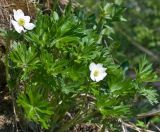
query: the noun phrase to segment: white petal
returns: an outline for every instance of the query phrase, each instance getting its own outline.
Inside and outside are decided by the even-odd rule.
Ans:
[[[24,17],[24,14],[22,10],[20,9],[16,11],[15,9],[13,10],[14,14],[14,18],[17,22],[18,20],[19,19],[21,18]]]
[[[99,76],[95,78],[96,82],[98,82],[104,79],[103,78],[102,76]]]
[[[97,67],[101,72],[105,72],[107,68],[105,68],[104,69],[103,64],[99,64],[101,63],[97,64]]]
[[[22,19],[24,19],[25,23],[29,23],[30,21],[30,16],[23,16]]]
[[[107,73],[105,72],[103,73],[101,74],[103,75],[101,75],[103,79],[102,80],[107,76]]]
[[[103,69],[103,64],[99,64],[101,63],[97,64],[97,68],[101,69],[102,67]]]
[[[25,29],[21,26],[19,26],[19,25],[16,21],[12,20],[11,21],[11,22],[13,25],[15,29],[18,33],[20,33]]]
[[[96,68],[96,65],[93,61],[89,66],[90,71],[91,71]]]
[[[24,27],[28,30],[31,30],[36,26],[32,23],[25,23]]]
[[[94,72],[91,72],[90,74],[90,78],[94,81],[95,81]]]
[[[101,78],[96,77],[95,80],[97,82],[101,81]]]
[[[24,33],[28,31],[24,29],[23,31]]]
[[[102,73],[106,71],[107,68],[102,67],[100,70]]]
[[[96,82],[98,82],[104,79],[107,74],[108,73],[103,72],[105,73],[101,73],[99,76],[95,78]]]

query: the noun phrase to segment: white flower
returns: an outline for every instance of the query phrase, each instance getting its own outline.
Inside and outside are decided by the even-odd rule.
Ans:
[[[94,81],[98,82],[104,79],[107,74],[106,71],[107,68],[104,68],[102,64],[96,64],[92,62],[89,66],[90,72],[91,70],[90,77],[90,78]]]
[[[11,22],[13,25],[15,29],[18,33],[21,33],[22,31],[25,32],[28,30],[31,30],[36,26],[32,23],[30,23],[30,16],[25,16],[22,10],[20,9],[16,10],[13,10],[14,15],[14,19],[16,20],[11,20]]]

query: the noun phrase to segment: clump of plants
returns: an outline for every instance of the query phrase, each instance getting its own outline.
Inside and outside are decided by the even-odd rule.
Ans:
[[[117,46],[116,42],[114,40],[114,34],[119,34],[112,29],[113,23],[126,20],[123,17],[124,8],[114,3],[107,3],[101,2],[99,13],[90,15],[85,13],[85,9],[75,8],[73,10],[71,3],[67,5],[63,10],[56,7],[48,14],[40,11],[34,21],[30,22],[30,17],[25,15],[21,9],[13,11],[13,18],[11,22],[13,26],[13,30],[5,32],[4,35],[7,41],[7,49],[6,61],[8,86],[10,91],[15,109],[15,114],[22,123],[22,129],[28,129],[35,131],[54,131],[59,132],[68,131],[79,123],[95,123],[103,125],[102,130],[115,128],[120,129],[120,120],[129,120],[134,114],[134,100],[136,96],[142,96],[148,99],[151,104],[157,103],[156,96],[157,96],[156,92],[149,84],[149,82],[157,81],[157,76],[152,69],[152,65],[143,57],[140,61],[138,66],[134,67],[134,71],[135,77],[131,77],[127,74],[129,69],[121,65],[122,61],[115,57]]]

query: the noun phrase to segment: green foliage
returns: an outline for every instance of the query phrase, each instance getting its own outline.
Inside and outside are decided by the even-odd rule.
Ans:
[[[20,93],[18,97],[17,102],[19,106],[23,107],[24,113],[27,119],[40,123],[42,126],[43,127],[47,129],[49,126],[49,119],[51,115],[52,117],[53,113],[53,105],[52,107],[50,103],[49,105],[49,103],[40,92],[37,91],[39,91],[34,85],[34,87],[26,88],[26,89],[25,93]]]
[[[112,123],[111,119],[128,118],[132,113],[134,108],[132,106],[136,94],[145,96],[152,104],[156,103],[156,91],[146,89],[149,85],[145,82],[153,82],[158,78],[152,69],[152,65],[144,58],[141,60],[138,68],[135,67],[136,74],[136,78],[132,78],[125,73],[128,71],[121,66],[121,62],[117,62],[114,53],[116,52],[117,46],[113,36],[113,22],[125,21],[122,15],[124,9],[119,5],[112,3],[102,3],[100,8],[101,10],[95,21],[89,19],[90,16],[84,12],[78,11],[69,12],[67,7],[65,12],[51,11],[51,14],[47,14],[39,13],[36,19],[36,26],[34,30],[19,35],[21,39],[13,38],[14,44],[9,54],[9,71],[15,71],[10,73],[12,83],[17,84],[11,89],[15,90],[17,102],[20,109],[22,109],[22,115],[24,114],[27,120],[40,124],[44,128],[53,131],[65,131],[76,124],[89,121],[91,122],[95,121],[94,117],[99,119],[96,123],[108,121],[108,123]],[[90,76],[89,66],[92,62],[101,63],[106,69],[107,75],[101,82],[93,82]],[[66,121],[67,113],[73,113],[74,116]],[[17,75],[18,73],[17,79],[13,79]]]
[[[38,62],[38,60],[36,60],[36,53],[34,47],[29,47],[27,50],[27,47],[23,44],[15,44],[13,47],[14,51],[10,54],[10,58],[14,61],[13,62],[17,64],[17,67],[21,68],[25,70],[27,68],[33,67],[32,68],[36,66]]]
[[[155,75],[155,71],[154,73],[152,69],[152,64],[151,64],[147,61],[145,57],[143,57],[140,61],[138,68],[136,71],[136,79],[140,82],[153,82],[158,81],[157,78],[158,78],[156,74]]]
[[[125,13],[125,18],[127,18],[127,23],[119,23],[116,27],[116,31],[120,32],[119,33],[115,38],[122,42],[120,43],[125,43],[125,46],[121,45],[121,48],[125,54],[127,54],[128,55],[124,57],[132,58],[134,59],[132,60],[137,62],[138,58],[141,56],[142,52],[146,53],[150,58],[150,60],[155,61],[159,64],[159,58],[158,60],[159,52],[160,39],[159,37],[160,33],[159,30],[159,26],[160,22],[158,18],[159,18],[160,14],[159,9],[160,11],[160,5],[159,1],[155,0],[149,1],[131,0],[127,0],[122,2],[123,4],[127,9],[127,11]],[[136,42],[138,46],[139,45],[142,46],[145,50],[141,49],[141,48],[134,45]],[[151,54],[145,51],[148,50],[153,53]],[[132,50],[132,52],[130,55],[130,51]],[[129,37],[130,39],[127,38]]]
[[[157,97],[158,95],[156,90],[155,90],[151,87],[146,85],[146,83],[153,82],[155,82],[159,80],[157,75],[156,74],[153,70],[152,68],[152,64],[149,63],[146,59],[146,57],[142,57],[140,61],[139,65],[136,71],[136,80],[138,83],[137,87],[140,91],[140,94],[146,97],[151,104],[158,103]]]
[[[157,96],[158,96],[157,91],[152,89],[152,88],[148,89],[142,89],[140,90],[140,94],[146,97],[151,104],[158,103]]]
[[[103,17],[107,20],[116,21],[126,21],[122,15],[125,10],[124,8],[114,3],[107,3],[103,8],[102,10],[101,8],[102,14],[101,12],[102,16]]]
[[[138,126],[142,128],[147,128],[146,124],[143,122],[138,120],[136,124]]]

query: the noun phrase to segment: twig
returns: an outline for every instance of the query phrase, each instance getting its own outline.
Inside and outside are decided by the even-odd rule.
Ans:
[[[98,129],[98,132],[102,132],[103,124],[100,125],[96,123],[95,124]]]
[[[50,9],[51,9],[51,5],[50,0],[47,0],[47,8]]]
[[[125,125],[123,124],[121,125],[122,127],[123,132],[128,132]]]
[[[158,59],[159,61],[159,57],[153,53],[153,52],[146,48],[142,46],[130,37],[126,32],[119,28],[116,28],[116,30],[120,31],[122,35],[126,37],[129,42],[134,46],[138,48],[140,50],[144,52],[148,55],[152,57],[153,59],[157,61]]]
[[[26,0],[26,4],[28,13],[30,13],[29,5],[27,0]]]
[[[151,125],[157,129],[158,131],[159,132],[160,132],[160,128],[152,123],[149,124]]]
[[[66,112],[66,116],[67,115],[71,118],[69,119],[73,119],[72,115],[68,112]]]
[[[0,5],[0,8],[7,8],[13,6],[15,6],[15,4],[9,4],[7,5]]]
[[[119,120],[122,124],[123,125],[128,128],[132,129],[138,132],[155,132],[150,130],[145,130],[138,127],[132,123],[131,122],[127,123],[123,121],[121,120],[123,119],[119,119]]]
[[[95,100],[97,99],[93,96],[89,94],[88,94],[83,93],[79,95],[83,97],[84,96],[85,98],[85,96],[91,99]]]
[[[154,110],[156,111],[152,111],[150,112],[137,115],[138,120],[139,119],[147,117],[156,116],[160,116],[160,110]]]

